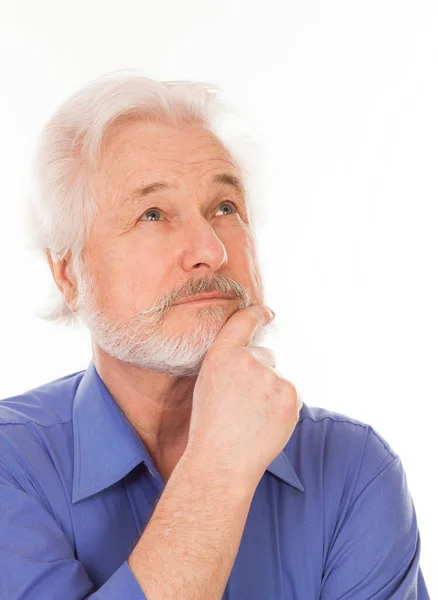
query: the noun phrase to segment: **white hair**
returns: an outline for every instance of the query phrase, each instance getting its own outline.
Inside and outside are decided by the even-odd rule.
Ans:
[[[254,227],[265,214],[261,204],[257,205],[257,201],[263,194],[266,186],[263,158],[263,149],[255,137],[238,130],[245,117],[220,98],[221,88],[215,83],[190,81],[155,81],[133,70],[106,73],[88,83],[61,104],[42,129],[36,143],[36,150],[32,163],[25,224],[29,249],[46,260],[49,254],[54,262],[62,261],[69,253],[74,273],[80,273],[85,263],[83,255],[97,207],[91,175],[98,170],[103,139],[112,125],[139,120],[165,123],[177,126],[194,123],[200,124],[213,133],[227,150],[241,177],[247,201],[248,214],[255,239]],[[57,285],[52,281],[53,289],[45,307],[35,313],[39,318],[67,325],[76,325],[78,315],[70,309]]]

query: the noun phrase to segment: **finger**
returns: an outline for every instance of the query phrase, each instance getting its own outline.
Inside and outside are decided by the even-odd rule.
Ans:
[[[301,394],[297,388],[297,401],[299,409],[299,411],[300,411],[303,405],[303,402]]]
[[[276,358],[274,352],[270,349],[265,347],[259,346],[255,346],[247,349],[256,358],[265,365],[270,367],[275,368],[276,364]]]
[[[225,347],[248,346],[252,339],[256,330],[262,325],[266,325],[271,322],[273,318],[268,308],[264,305],[253,305],[236,312],[229,318],[220,331],[217,336],[214,343],[215,348],[220,347]]]

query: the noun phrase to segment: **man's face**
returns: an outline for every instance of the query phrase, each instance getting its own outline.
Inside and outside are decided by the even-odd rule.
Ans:
[[[195,376],[222,326],[234,312],[250,305],[263,303],[263,289],[244,194],[229,182],[213,183],[213,178],[226,174],[240,181],[238,172],[227,152],[214,135],[199,125],[186,125],[181,129],[138,121],[114,127],[105,139],[99,171],[95,178],[98,211],[86,249],[86,267],[78,277],[77,311],[98,345],[111,356],[146,369],[154,369],[178,376]],[[233,294],[233,299],[174,305],[177,300],[210,290]],[[166,181],[172,188],[142,195],[139,190],[158,181]]]

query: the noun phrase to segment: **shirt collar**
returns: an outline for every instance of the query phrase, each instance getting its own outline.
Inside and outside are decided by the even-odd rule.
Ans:
[[[119,481],[138,465],[143,462],[152,472],[156,469],[149,453],[134,428],[111,395],[97,372],[93,361],[91,361],[78,386],[73,403],[73,427],[74,453],[72,504],[103,490]],[[267,470],[303,493],[304,488],[284,450],[268,466]]]

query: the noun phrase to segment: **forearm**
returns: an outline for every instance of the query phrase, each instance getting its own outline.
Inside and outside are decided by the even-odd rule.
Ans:
[[[253,486],[242,487],[242,481],[228,473],[221,474],[207,469],[201,462],[183,456],[172,473],[145,531],[128,559],[128,563],[148,600],[221,600],[237,554],[254,491]]]

